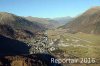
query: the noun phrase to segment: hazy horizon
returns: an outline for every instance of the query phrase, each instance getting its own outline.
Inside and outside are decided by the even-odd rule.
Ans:
[[[29,16],[43,18],[51,18],[68,17],[66,16],[74,17],[79,15],[86,11],[88,9],[92,7],[99,6],[100,6],[100,1],[98,0],[91,0],[93,1],[89,0],[88,1],[86,0],[81,1],[83,0],[75,0],[77,1],[69,0],[29,0],[31,1],[27,0],[8,0],[10,1],[5,0],[1,0],[0,3],[0,12],[7,12],[15,14],[19,16],[25,16],[25,17]]]

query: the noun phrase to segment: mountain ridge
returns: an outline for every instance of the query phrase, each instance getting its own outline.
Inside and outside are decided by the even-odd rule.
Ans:
[[[65,24],[74,18],[67,16],[69,17],[63,17],[51,18],[42,18],[29,16],[27,17],[23,17],[30,21],[37,21],[35,22],[43,24],[46,28],[51,29],[52,29],[56,28]]]
[[[99,30],[100,26],[99,28],[100,24],[100,18],[99,20],[100,16],[100,7],[96,8],[95,7],[91,8],[85,12],[81,15],[75,18],[75,19],[63,26],[61,27],[68,30],[68,32],[76,33],[79,32],[87,33],[94,34],[100,34],[100,28]],[[98,8],[99,8],[99,9],[98,10]]]
[[[18,16],[15,15],[10,13],[4,12],[0,12],[0,34],[6,36],[7,37],[14,38],[15,39],[19,37],[19,38],[23,36],[23,38],[32,36],[33,33],[33,36],[36,32],[43,31],[46,29],[44,26],[39,23],[35,22],[28,21],[28,20],[22,17]],[[32,34],[29,34],[30,33]]]

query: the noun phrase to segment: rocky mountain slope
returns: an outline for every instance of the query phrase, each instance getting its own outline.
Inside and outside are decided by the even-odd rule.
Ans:
[[[100,34],[100,7],[98,6],[99,7],[94,7],[86,11],[86,12],[79,16],[74,19],[74,20],[63,26],[61,27],[67,29],[67,31],[73,33],[82,32],[92,34]]]
[[[4,12],[0,12],[0,34],[11,38],[24,38],[29,37],[35,34],[36,32],[45,30],[45,28],[42,24],[35,22],[33,22],[29,21],[22,17],[14,15],[14,14]]]

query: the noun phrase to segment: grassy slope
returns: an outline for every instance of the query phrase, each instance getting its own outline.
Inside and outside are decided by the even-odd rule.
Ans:
[[[67,31],[63,30],[49,30],[47,31],[49,38],[50,39],[54,39],[52,40],[57,39],[59,39],[65,41],[63,42],[68,44],[70,45],[66,47],[60,46],[62,47],[58,47],[65,52],[64,54],[68,56],[66,57],[72,57],[76,58],[74,57],[81,58],[96,58],[96,61],[99,62],[100,62],[100,35],[87,34],[83,33],[79,33],[75,34],[65,33]],[[80,40],[76,43],[73,41],[71,40]],[[67,40],[65,39],[69,39],[69,41]],[[77,46],[80,45],[82,46]]]

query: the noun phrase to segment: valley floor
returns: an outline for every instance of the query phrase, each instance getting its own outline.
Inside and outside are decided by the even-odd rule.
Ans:
[[[60,58],[93,58],[95,59],[95,63],[94,65],[90,65],[92,64],[90,63],[86,65],[83,64],[83,66],[100,66],[99,64],[100,62],[100,35],[87,34],[83,33],[80,32],[80,33],[73,34],[67,33],[65,29],[55,29],[51,30],[47,30],[46,33],[48,34],[49,42],[49,43],[55,47],[56,48],[52,51],[50,52],[53,54],[57,57]],[[81,66],[79,65],[71,64],[70,66]],[[66,66],[66,64],[64,65]]]

